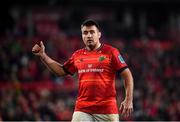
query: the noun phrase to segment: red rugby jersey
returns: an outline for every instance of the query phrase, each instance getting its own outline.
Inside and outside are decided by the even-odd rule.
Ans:
[[[117,114],[118,110],[116,100],[115,81],[115,77],[116,71],[125,69],[127,66],[120,53],[117,49],[111,46],[106,44],[102,44],[101,47],[96,50],[92,51],[89,51],[85,48],[76,51],[69,60],[64,63],[63,67],[66,72],[70,74],[74,74],[76,71],[78,74],[79,82],[79,86],[78,95],[75,107],[75,111],[80,111],[89,113],[104,114]]]

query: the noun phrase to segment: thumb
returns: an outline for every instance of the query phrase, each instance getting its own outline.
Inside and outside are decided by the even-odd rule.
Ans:
[[[44,47],[43,41],[40,41],[40,46],[43,52],[45,49],[45,45]]]
[[[40,41],[40,46],[43,47],[44,47],[44,45],[42,41]]]

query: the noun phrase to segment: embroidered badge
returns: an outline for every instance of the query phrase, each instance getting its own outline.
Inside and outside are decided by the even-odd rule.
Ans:
[[[99,59],[99,61],[102,61],[106,59],[106,57],[104,56],[100,56]]]

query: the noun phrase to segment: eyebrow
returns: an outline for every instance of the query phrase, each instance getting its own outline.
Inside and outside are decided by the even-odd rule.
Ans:
[[[82,31],[85,32],[95,32],[95,30],[84,30],[86,31]]]
[[[84,32],[89,32],[94,31],[96,30],[84,30]]]

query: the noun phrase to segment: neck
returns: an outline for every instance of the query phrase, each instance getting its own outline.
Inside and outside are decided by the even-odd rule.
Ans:
[[[93,46],[89,46],[85,47],[88,49],[86,50],[92,51],[98,49],[101,45],[101,43],[96,44],[98,45]]]

